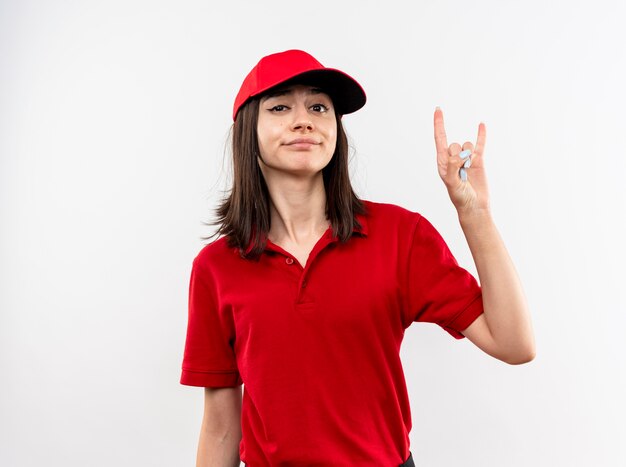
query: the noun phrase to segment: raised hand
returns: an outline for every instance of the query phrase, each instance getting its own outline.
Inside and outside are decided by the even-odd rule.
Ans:
[[[475,146],[470,142],[466,142],[461,146],[455,142],[448,146],[444,124],[443,113],[438,107],[434,114],[434,135],[436,148],[438,172],[447,188],[451,200],[459,213],[474,210],[489,210],[489,195],[483,157],[486,138],[486,130],[484,122],[479,124],[477,140]],[[464,169],[467,175],[467,181],[461,179],[460,170],[468,159],[458,156],[461,152],[466,150],[470,151],[471,166]]]

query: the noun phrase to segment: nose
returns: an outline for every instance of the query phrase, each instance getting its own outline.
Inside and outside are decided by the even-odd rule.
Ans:
[[[290,128],[294,131],[311,131],[314,129],[314,125],[308,113],[308,111],[304,105],[298,105],[294,114],[294,119]]]

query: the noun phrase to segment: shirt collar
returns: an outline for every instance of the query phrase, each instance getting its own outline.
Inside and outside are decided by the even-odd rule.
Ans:
[[[353,226],[353,233],[357,234],[364,237],[368,235],[368,223],[367,216],[362,214],[356,214],[355,217],[361,227]],[[276,252],[285,253],[283,249],[267,240],[266,242],[265,251],[272,251]],[[322,236],[326,236],[330,237],[332,230],[330,226]],[[333,242],[337,240],[336,238],[332,238],[329,242]],[[252,244],[250,244],[247,250],[251,249]]]

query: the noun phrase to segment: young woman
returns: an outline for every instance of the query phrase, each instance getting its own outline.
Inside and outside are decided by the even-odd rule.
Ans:
[[[348,145],[341,118],[365,105],[365,93],[356,81],[339,70],[327,68],[304,51],[292,50],[263,57],[245,79],[234,104],[232,143],[234,178],[230,194],[218,209],[219,239],[203,248],[194,261],[190,284],[188,328],[181,384],[205,387],[205,406],[197,459],[197,466],[238,466],[241,459],[247,466],[414,466],[409,449],[410,407],[399,351],[405,329],[415,321],[435,322],[457,339],[466,337],[487,353],[512,365],[527,362],[534,358],[534,340],[526,303],[517,274],[491,217],[483,158],[486,134],[485,125],[479,124],[477,143],[448,144],[441,110],[435,110],[434,123],[438,171],[447,188],[473,256],[482,286],[466,271],[459,267],[440,235],[424,217],[396,206],[360,200],[353,192],[348,175]]]

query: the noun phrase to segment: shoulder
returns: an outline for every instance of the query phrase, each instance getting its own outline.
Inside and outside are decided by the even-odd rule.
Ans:
[[[369,233],[374,233],[379,232],[386,236],[395,235],[401,238],[408,238],[418,241],[435,241],[442,244],[443,239],[438,231],[428,219],[419,213],[394,204],[373,202],[368,200],[362,200],[366,210],[366,216]]]
[[[239,253],[237,249],[228,245],[228,240],[224,237],[222,237],[204,246],[195,257],[193,261],[194,268],[200,268],[206,270],[213,270],[216,265],[222,265],[227,264],[237,258],[239,258]]]
[[[367,220],[370,228],[399,228],[403,227],[410,228],[414,228],[423,217],[420,213],[412,211],[400,206],[394,204],[374,202],[367,200],[362,200],[364,206],[366,211]]]

